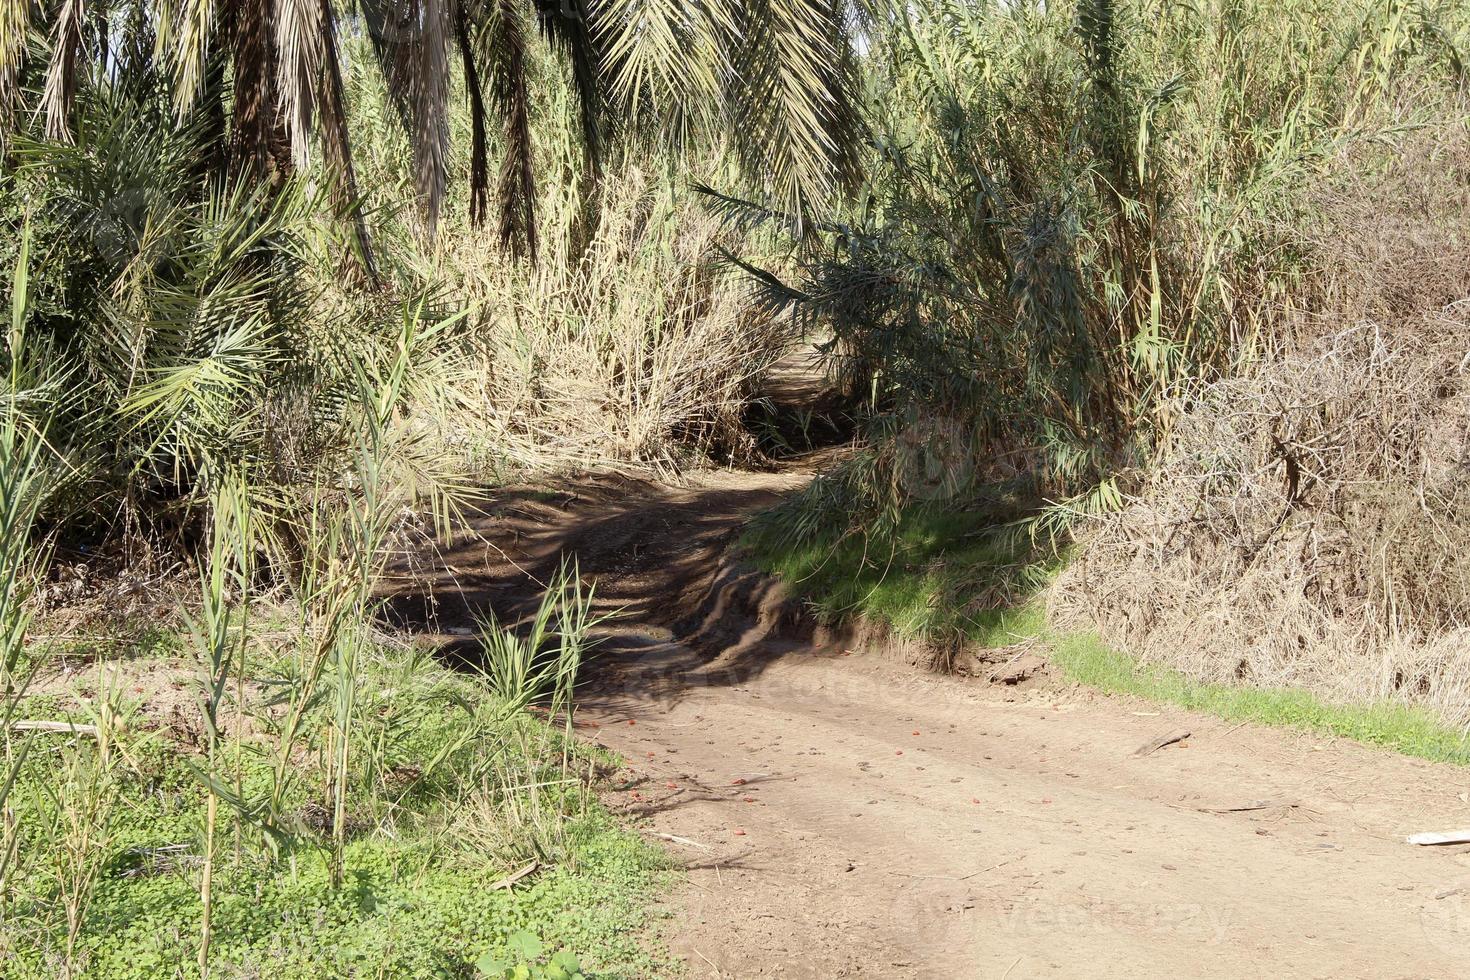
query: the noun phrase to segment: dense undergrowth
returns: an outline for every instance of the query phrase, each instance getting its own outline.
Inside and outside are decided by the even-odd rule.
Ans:
[[[622,6],[580,4],[162,4],[128,0],[102,10],[69,3],[23,4],[0,14],[0,258],[8,282],[0,411],[0,974],[7,976],[504,976],[665,976],[668,965],[647,951],[647,908],[659,862],[597,807],[598,760],[573,742],[574,690],[592,620],[574,569],[551,584],[534,623],[484,624],[480,677],[455,676],[382,631],[385,567],[418,568],[485,486],[593,465],[664,472],[754,455],[740,419],[757,375],[788,346],[790,323],[754,307],[724,257],[757,249],[757,238],[691,205],[693,181],[759,187],[803,211],[848,180],[855,139],[846,68],[825,56],[847,47],[847,24],[822,4],[737,6],[699,25],[691,48]],[[773,47],[769,20],[795,14],[806,42]],[[117,628],[133,614],[157,617],[141,630]],[[733,120],[745,129],[737,145],[722,136]]]
[[[1443,725],[1465,725],[1469,671],[1463,656],[1465,365],[1466,102],[1463,52],[1470,33],[1462,8],[1429,2],[1163,4],[1082,0],[1076,3],[975,8],[940,3],[915,7],[875,51],[878,143],[865,193],[821,232],[827,249],[766,282],[766,299],[834,337],[825,349],[832,372],[867,403],[863,442],[853,458],[759,521],[764,561],[813,591],[826,612],[869,608],[901,626],[985,634],[987,622],[1004,621],[1018,573],[1012,553],[989,550],[1002,531],[1045,555],[1069,554],[1053,610],[1060,622],[1201,684],[1304,688],[1327,703],[1389,703],[1431,710]],[[760,210],[730,202],[730,212],[756,218]]]

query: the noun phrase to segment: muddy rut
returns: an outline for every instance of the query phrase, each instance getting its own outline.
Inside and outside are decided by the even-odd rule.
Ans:
[[[807,478],[798,468],[776,474],[715,473],[679,489],[614,478],[582,481],[559,493],[506,493],[429,572],[432,590],[397,602],[404,618],[433,626],[448,645],[463,641],[472,613],[491,607],[503,616],[519,610],[564,554],[576,556],[603,609],[620,608],[581,705],[582,732],[627,759],[609,801],[631,824],[661,842],[688,871],[662,929],[694,977],[1470,977],[1470,847],[1414,848],[1402,840],[1409,832],[1470,826],[1466,773],[1344,742],[1223,721],[1056,684],[1020,689],[923,672],[882,649],[815,631],[768,582],[724,560],[739,522]],[[1140,745],[1180,729],[1191,737],[1140,757]]]

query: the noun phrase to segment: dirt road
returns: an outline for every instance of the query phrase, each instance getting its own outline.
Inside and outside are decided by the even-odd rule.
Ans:
[[[606,478],[561,495],[508,495],[478,527],[485,539],[446,554],[437,592],[439,623],[455,624],[479,606],[513,607],[568,552],[598,584],[599,604],[624,610],[581,711],[589,735],[629,760],[612,803],[688,867],[687,884],[672,901],[665,935],[695,977],[1470,977],[1470,847],[1409,847],[1408,832],[1470,826],[1467,773],[1341,742],[1248,726],[1067,688],[1004,689],[980,681],[934,676],[867,650],[807,642],[758,578],[718,572],[725,539],[742,518],[803,479],[788,474],[717,474],[680,491]],[[1192,736],[1142,758],[1133,754],[1144,742],[1179,728]]]

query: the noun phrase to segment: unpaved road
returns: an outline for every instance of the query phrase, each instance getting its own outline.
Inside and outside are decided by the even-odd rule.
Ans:
[[[716,474],[679,491],[612,479],[582,483],[571,495],[507,495],[477,527],[486,541],[467,542],[442,557],[435,614],[451,625],[477,607],[515,608],[563,553],[576,554],[603,607],[624,609],[581,710],[585,733],[629,760],[611,803],[688,866],[687,884],[672,901],[665,936],[695,977],[1470,977],[1470,847],[1414,848],[1402,841],[1411,831],[1470,827],[1467,772],[1341,742],[1248,726],[1058,686],[1018,690],[929,674],[872,651],[814,642],[776,624],[766,583],[727,577],[710,598],[724,543],[739,520],[803,478],[789,474]],[[1176,728],[1193,732],[1185,742],[1136,758],[1139,745]],[[404,599],[406,615],[424,617],[431,611]]]

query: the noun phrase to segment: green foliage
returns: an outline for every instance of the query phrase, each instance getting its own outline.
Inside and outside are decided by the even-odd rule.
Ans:
[[[314,307],[322,319],[312,326],[336,336],[346,351],[396,327],[396,307],[374,316],[366,303],[335,313],[314,304],[309,286],[317,204],[300,182],[272,191],[235,185],[226,189],[200,181],[196,172],[206,136],[197,117],[178,124],[155,90],[115,85],[90,89],[80,108],[78,129],[68,144],[17,136],[14,168],[5,174],[45,247],[26,255],[32,298],[25,315],[30,367],[39,382],[65,392],[50,435],[74,467],[68,493],[50,512],[83,527],[120,511],[115,530],[179,522],[170,505],[201,487],[201,473],[265,460],[256,477],[296,477],[292,449],[310,455],[337,454],[343,390],[353,382],[351,359],[319,348],[299,318]],[[290,446],[292,431],[310,425],[317,437],[311,446]]]
[[[160,462],[204,517],[197,606],[187,613],[187,639],[162,645],[184,668],[137,653],[98,667],[96,690],[25,703],[32,716],[81,703],[89,729],[38,733],[57,742],[43,761],[24,751],[32,742],[6,730],[8,809],[0,881],[0,955],[6,976],[138,976],[251,972],[288,977],[347,976],[379,966],[405,976],[463,976],[477,953],[529,928],[614,967],[648,961],[628,936],[655,866],[639,843],[614,831],[590,792],[594,759],[473,680],[449,673],[426,656],[382,648],[375,625],[382,568],[431,516],[447,527],[466,489],[458,459],[445,451],[439,424],[464,315],[431,319],[428,299],[389,303],[376,315],[348,309],[340,348],[309,337],[237,391],[199,382],[220,372],[146,362],[159,336],[146,334],[134,353],[152,379],[138,416],[114,392],[97,391],[89,410],[107,424],[90,428],[75,414],[47,429],[37,389],[19,337],[28,326],[66,338],[29,300],[31,259],[19,255],[9,394],[11,434],[55,433],[66,449],[99,445],[131,418],[196,435],[211,417],[228,423],[229,439],[159,439],[144,449],[113,449],[109,459],[130,458],[143,477],[111,488],[132,499],[154,491]],[[12,502],[15,612],[23,614],[35,516],[50,497],[48,484],[2,451],[12,445],[48,462],[39,438],[0,442],[0,521]],[[565,651],[552,684],[558,708],[567,709],[590,622],[573,575],[545,607],[559,613],[542,631]],[[146,683],[155,670],[198,699],[159,722],[121,692],[133,677]],[[284,643],[263,644],[257,611],[263,585],[289,601]],[[278,397],[299,397],[307,445],[283,448]],[[88,370],[88,349],[52,347],[49,366],[57,372]],[[528,858],[540,872],[514,891],[492,887]],[[21,685],[7,686],[6,717],[19,710]],[[113,293],[76,282],[98,304]],[[242,260],[248,271],[272,258],[267,251]]]
[[[214,874],[212,968],[217,975],[248,973],[305,980],[328,976],[460,977],[487,953],[517,966],[524,957],[519,933],[537,935],[552,949],[576,949],[586,968],[608,976],[663,975],[666,966],[639,939],[649,897],[662,880],[664,858],[635,835],[620,830],[577,780],[539,798],[547,816],[565,822],[567,854],[510,889],[492,887],[522,860],[495,857],[458,832],[487,814],[466,804],[491,768],[514,765],[544,782],[560,778],[562,742],[546,742],[546,726],[507,711],[475,680],[399,650],[374,649],[365,656],[358,674],[360,721],[353,731],[353,787],[341,887],[334,885],[331,828],[320,819],[333,776],[324,756],[329,728],[313,722],[301,766],[282,805],[298,823],[280,860],[250,842],[237,858],[228,823],[222,820]],[[201,915],[198,890],[208,792],[190,770],[206,761],[186,747],[135,724],[124,725],[107,760],[87,739],[68,750],[88,772],[107,772],[112,802],[104,838],[93,833],[91,892],[73,952],[79,975],[110,979],[194,974]],[[75,803],[86,782],[60,779],[53,763],[33,755],[23,770],[14,806],[27,838],[9,903],[0,973],[18,979],[57,976],[63,963],[66,926],[52,869],[64,869],[66,837],[42,829],[60,817],[55,792]],[[266,792],[274,778],[270,759],[246,738],[243,778],[247,794]],[[75,707],[58,713],[55,697],[28,701],[26,717],[78,718]],[[267,676],[275,662],[266,650],[251,647],[250,673]],[[215,755],[233,760],[236,742],[227,734]],[[329,724],[334,708],[325,703],[312,717]],[[503,833],[524,834],[521,826],[505,825]],[[565,746],[581,761],[582,749]]]
[[[480,975],[497,980],[580,980],[585,980],[579,960],[567,950],[559,951],[541,964],[540,959],[545,951],[544,946],[538,938],[528,932],[518,932],[510,937],[506,944],[510,958],[503,959],[488,953],[476,961],[475,967]]]
[[[490,691],[515,710],[548,701],[552,717],[571,707],[577,677],[592,640],[590,633],[602,619],[591,614],[594,588],[583,589],[577,567],[563,563],[547,587],[539,605],[524,628],[499,625],[491,615],[480,620],[480,637],[483,654],[482,675]]]
[[[44,574],[49,553],[34,546],[35,523],[42,507],[61,481],[62,472],[46,443],[53,406],[48,391],[32,387],[23,357],[27,350],[24,329],[32,294],[27,272],[31,232],[28,223],[22,232],[12,280],[11,312],[6,341],[12,356],[0,411],[0,735],[3,739],[3,759],[0,763],[0,814],[12,814],[11,799],[34,746],[32,738],[11,726],[17,720],[28,688],[44,661],[44,653],[28,649],[28,633],[34,613],[30,601],[39,577]],[[0,819],[0,919],[5,916],[6,896],[24,838],[15,819]],[[78,906],[85,902],[68,904],[73,926],[67,935],[74,938]],[[109,790],[95,783],[92,787],[103,796]]]
[[[868,407],[866,470],[847,482],[852,527],[893,520],[905,505],[942,496],[963,508],[973,484],[1023,476],[1036,500],[1102,501],[1147,461],[1196,385],[1244,367],[1282,337],[1295,314],[1318,303],[1327,254],[1314,235],[1314,188],[1354,144],[1393,139],[1410,127],[1458,125],[1454,99],[1463,84],[1460,54],[1470,32],[1463,10],[1433,3],[1361,0],[1349,4],[1095,0],[1039,4],[962,4],[936,0],[903,6],[874,36],[867,64],[875,138],[862,193],[819,228],[822,247],[808,252],[791,276],[755,270],[769,307],[792,310],[823,343],[830,368]],[[911,476],[915,455],[949,456],[944,488]],[[743,202],[717,198],[727,216],[746,222],[780,216]],[[801,516],[788,510],[788,529],[799,538]]]
[[[1008,533],[996,510],[959,511],[937,506],[914,506],[903,511],[894,527],[863,534],[830,527],[797,543],[780,535],[780,525],[755,525],[742,542],[758,566],[787,582],[822,617],[834,620],[847,616],[865,616],[892,626],[900,635],[939,639],[957,637],[987,645],[1001,645],[1032,629],[1037,614],[1030,604],[1031,596],[1049,581],[1062,562],[1056,550],[1023,534]]]

